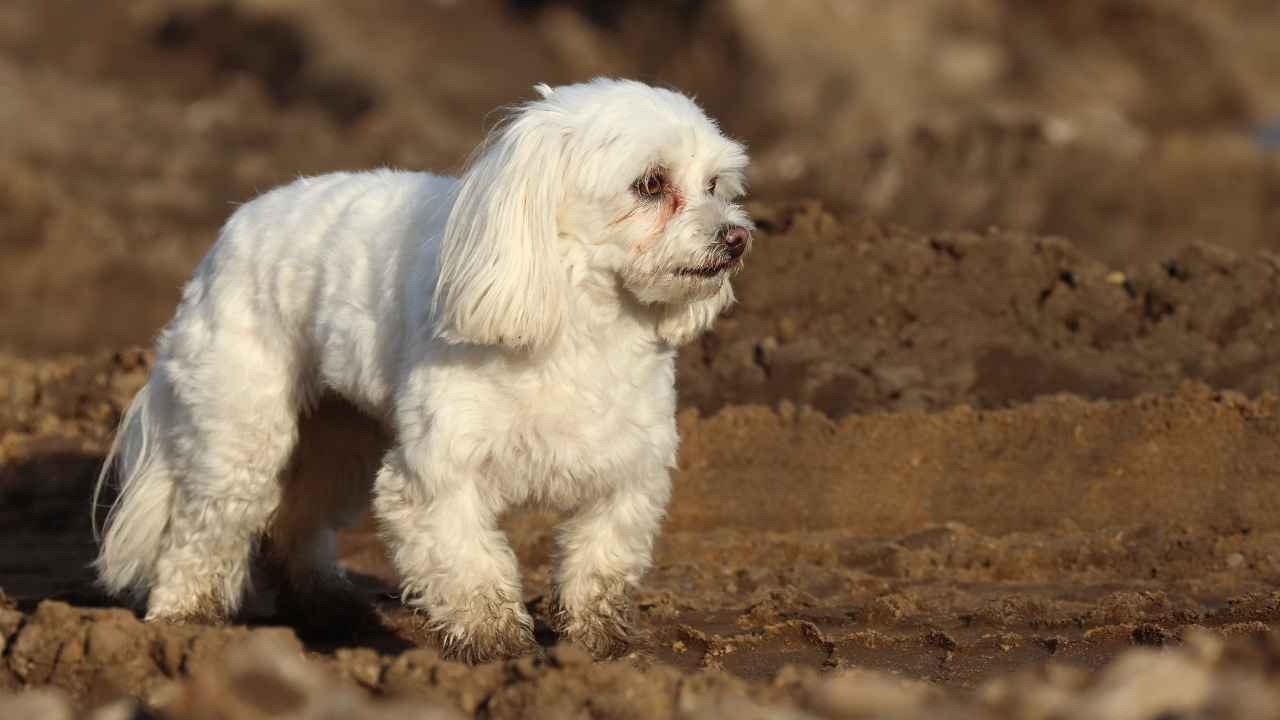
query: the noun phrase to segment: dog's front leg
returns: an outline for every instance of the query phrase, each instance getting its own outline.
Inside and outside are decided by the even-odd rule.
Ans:
[[[670,496],[670,480],[666,467],[654,467],[628,478],[605,494],[582,505],[561,528],[559,536],[560,560],[557,575],[556,623],[563,638],[584,647],[599,659],[615,657],[626,651],[633,639],[630,594],[651,565],[653,542]]]
[[[481,479],[473,469],[406,462],[404,452],[391,452],[376,481],[374,506],[382,532],[400,576],[404,603],[426,612],[427,630],[439,640],[444,655],[474,663],[523,654],[536,649],[531,619],[522,602],[517,560],[496,521],[503,507],[495,493],[486,492]]]

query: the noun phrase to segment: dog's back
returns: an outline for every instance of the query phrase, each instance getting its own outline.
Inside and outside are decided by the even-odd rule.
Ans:
[[[194,318],[184,322],[184,314],[210,314],[209,322],[236,326],[263,341],[285,346],[304,382],[303,393],[315,393],[320,382],[364,410],[379,413],[385,410],[405,334],[403,326],[410,315],[423,312],[432,295],[434,277],[432,266],[457,180],[423,173],[383,170],[357,173],[340,173],[301,179],[263,195],[240,208],[226,223],[217,243],[195,274],[173,324],[161,342],[160,353],[193,360],[219,350],[209,344],[228,340],[224,334],[202,332],[204,323]]]

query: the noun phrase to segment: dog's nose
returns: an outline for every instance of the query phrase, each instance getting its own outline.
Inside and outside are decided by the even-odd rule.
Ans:
[[[745,227],[739,226],[726,226],[721,228],[719,241],[729,256],[735,259],[739,257],[745,252],[750,235],[750,233]]]

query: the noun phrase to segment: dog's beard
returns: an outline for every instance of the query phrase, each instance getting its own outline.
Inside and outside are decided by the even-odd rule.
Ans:
[[[708,299],[716,296],[741,265],[741,260],[729,260],[719,256],[708,256],[640,273],[633,273],[624,278],[624,286],[644,304],[684,304]]]
[[[676,266],[671,272],[678,277],[695,278],[710,280],[716,279],[723,275],[735,273],[741,264],[740,258],[729,258],[717,253],[708,253],[706,257],[695,263],[684,265]]]

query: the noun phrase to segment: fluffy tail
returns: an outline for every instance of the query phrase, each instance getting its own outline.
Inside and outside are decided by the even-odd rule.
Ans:
[[[152,376],[134,398],[121,421],[111,448],[100,472],[93,494],[92,521],[94,536],[101,546],[94,566],[102,586],[112,595],[144,596],[152,583],[161,540],[168,521],[174,485],[163,455],[161,432],[165,425],[167,389],[154,371]],[[101,535],[97,523],[99,495],[114,466],[119,480],[119,495],[109,511]]]

